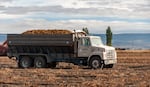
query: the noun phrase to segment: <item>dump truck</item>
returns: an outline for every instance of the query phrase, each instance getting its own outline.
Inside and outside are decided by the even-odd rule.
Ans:
[[[18,64],[18,67],[23,68],[28,68],[32,67],[37,68],[47,68],[45,67],[55,68],[58,63],[59,62],[63,62],[72,63],[76,65],[80,65],[87,66],[94,69],[105,67],[107,67],[112,68],[115,63],[117,63],[117,61],[116,52],[114,47],[106,46],[103,44],[101,38],[98,36],[91,36],[87,35],[83,32],[81,32],[73,31],[72,33],[62,34],[8,34],[7,37],[7,41],[8,47],[7,56],[10,58],[15,58]]]

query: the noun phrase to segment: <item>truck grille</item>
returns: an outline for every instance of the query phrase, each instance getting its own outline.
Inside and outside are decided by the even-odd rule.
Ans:
[[[106,53],[107,58],[110,59],[114,59],[115,57],[115,51],[113,50],[107,50]]]

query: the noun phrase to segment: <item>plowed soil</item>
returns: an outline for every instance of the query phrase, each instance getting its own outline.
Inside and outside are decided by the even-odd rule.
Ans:
[[[21,69],[17,68],[16,60],[12,60],[6,57],[0,57],[0,87],[150,87],[150,52],[149,50],[147,51],[117,51],[118,55],[118,62],[113,68],[105,69],[107,68],[94,70],[86,67],[73,65],[74,64],[63,63],[59,63],[55,69],[46,68],[42,69],[32,69],[34,68],[26,69]]]

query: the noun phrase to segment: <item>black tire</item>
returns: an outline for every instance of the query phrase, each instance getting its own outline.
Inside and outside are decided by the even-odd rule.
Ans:
[[[101,61],[100,58],[95,56],[96,57],[92,57],[89,62],[89,66],[94,69],[96,69],[100,68],[102,64],[101,65]]]
[[[37,68],[45,68],[46,66],[46,61],[44,57],[39,57],[41,56],[37,57],[34,59],[34,67]]]
[[[105,68],[113,68],[114,64],[108,64],[110,65],[105,65]]]
[[[18,63],[18,67],[21,68],[27,68],[32,67],[33,63],[33,62],[32,58],[31,58],[27,56],[22,56]]]
[[[51,68],[56,68],[57,63],[56,62],[52,62],[48,64],[48,67]]]

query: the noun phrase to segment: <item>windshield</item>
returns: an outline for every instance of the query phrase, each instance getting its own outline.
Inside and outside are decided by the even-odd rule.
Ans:
[[[96,46],[103,45],[101,38],[91,38],[91,42],[92,46]]]

